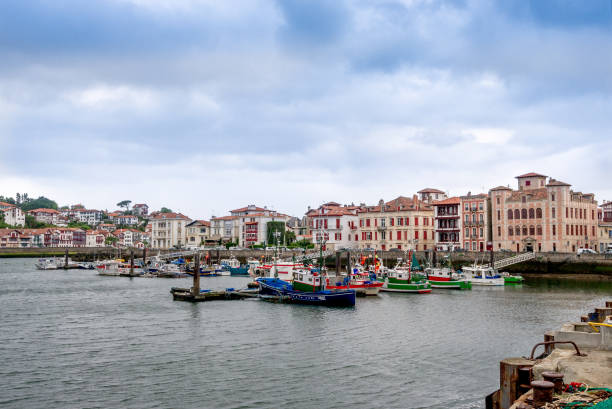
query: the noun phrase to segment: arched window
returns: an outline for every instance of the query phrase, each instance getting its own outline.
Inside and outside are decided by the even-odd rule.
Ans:
[[[521,215],[522,219],[526,219],[528,218],[528,214],[527,209],[522,209],[521,211]]]
[[[539,225],[537,227],[537,235],[542,235],[542,227],[543,226]]]
[[[533,208],[530,208],[529,211],[529,219],[534,219],[535,217],[535,212]]]
[[[513,211],[510,209],[508,209],[508,219],[511,220],[513,219]]]
[[[535,234],[535,228],[532,224],[529,228],[529,235],[534,236]]]
[[[542,210],[541,208],[537,208],[536,211],[536,218],[541,219],[542,217]]]
[[[522,234],[523,236],[527,236],[528,234],[528,228],[527,226],[523,226],[522,230]]]
[[[509,236],[513,236],[514,231],[512,226],[511,225],[508,229],[508,234]]]
[[[521,230],[520,231],[520,226],[516,226],[515,230],[516,236],[520,236]]]
[[[515,209],[514,212],[514,218],[518,220],[519,218],[520,220],[520,211],[517,209]]]

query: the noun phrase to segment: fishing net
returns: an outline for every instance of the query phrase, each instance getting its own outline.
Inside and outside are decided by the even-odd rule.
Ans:
[[[573,383],[566,385],[564,393],[560,395],[555,395],[554,399],[552,403],[548,403],[542,408],[551,409],[579,409],[584,408],[607,409],[612,409],[612,389],[606,388],[592,388],[585,384],[577,383]]]

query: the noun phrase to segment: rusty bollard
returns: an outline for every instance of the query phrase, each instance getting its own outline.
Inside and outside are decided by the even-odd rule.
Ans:
[[[532,381],[531,386],[533,389],[533,406],[536,408],[543,406],[547,403],[551,403],[552,401],[554,385],[552,382],[546,381]]]
[[[554,392],[558,394],[559,394],[563,393],[563,374],[558,372],[543,372],[542,375],[543,379],[550,382],[554,384]]]

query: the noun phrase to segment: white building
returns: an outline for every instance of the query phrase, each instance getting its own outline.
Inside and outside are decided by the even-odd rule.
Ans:
[[[9,203],[4,202],[0,202],[0,210],[4,215],[4,222],[12,226],[25,226],[25,215],[21,209],[16,206]]]
[[[85,223],[92,226],[98,225],[102,220],[103,212],[98,210],[92,209],[74,209],[72,217],[79,222]]]
[[[105,240],[109,232],[98,230],[90,230],[86,232],[86,247],[106,247]]]
[[[355,206],[342,206],[334,202],[330,202],[320,206],[318,209],[312,209],[307,212],[308,227],[311,233],[313,243],[318,245],[324,240],[326,249],[333,250],[343,248],[353,248],[357,247],[356,237],[359,218],[357,214],[359,207]]]
[[[117,225],[134,226],[138,224],[138,217],[133,215],[119,215],[112,218],[113,222]]]
[[[155,248],[164,249],[183,247],[185,246],[186,226],[192,220],[181,213],[164,213],[158,212],[151,215],[149,223],[151,226],[151,247]]]
[[[48,224],[57,225],[59,215],[59,211],[54,209],[40,208],[38,209],[31,210],[27,213],[34,217],[36,221]]]

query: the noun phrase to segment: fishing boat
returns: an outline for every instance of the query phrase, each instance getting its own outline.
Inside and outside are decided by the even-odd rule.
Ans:
[[[58,264],[62,261],[55,258],[42,258],[37,261],[35,265],[37,269],[42,270],[54,270],[58,269]]]
[[[462,274],[455,271],[450,263],[450,260],[447,259],[448,266],[442,267],[429,267],[424,270],[428,280],[433,288],[450,289],[459,289],[464,290],[471,289],[471,282]]]
[[[378,295],[383,283],[376,280],[376,275],[372,273],[364,271],[363,266],[357,265],[349,275],[341,278],[343,280],[334,282],[333,277],[328,277],[327,280],[326,288],[332,290],[343,290],[350,289],[355,290],[357,294],[369,296],[373,296]]]
[[[320,275],[304,271],[296,274],[296,280],[292,283],[287,282],[278,278],[259,278],[256,280],[260,289],[260,295],[264,296],[273,296],[278,297],[281,301],[300,304],[343,307],[355,305],[356,294],[354,290],[329,290],[325,289],[324,281]],[[306,289],[311,287],[311,291],[300,291],[295,288],[296,285],[300,288]]]
[[[501,275],[503,277],[505,285],[522,284],[524,280],[524,278],[520,275],[513,275],[507,272],[502,272]]]
[[[432,287],[424,274],[420,274],[412,269],[419,265],[411,250],[409,251],[407,262],[401,264],[401,259],[398,260],[398,264],[392,269],[383,270],[378,280],[384,283],[380,291],[392,292],[413,293],[422,294],[431,293]]]
[[[462,268],[462,273],[465,275],[466,279],[472,283],[472,285],[489,286],[504,286],[504,278],[498,274],[496,270],[489,266],[475,264],[471,266],[466,266]]]
[[[225,270],[229,272],[229,274],[220,274],[223,275],[248,275],[249,266],[248,264],[243,266],[240,264],[239,260],[233,257],[229,259],[222,259],[220,262],[221,265]]]

